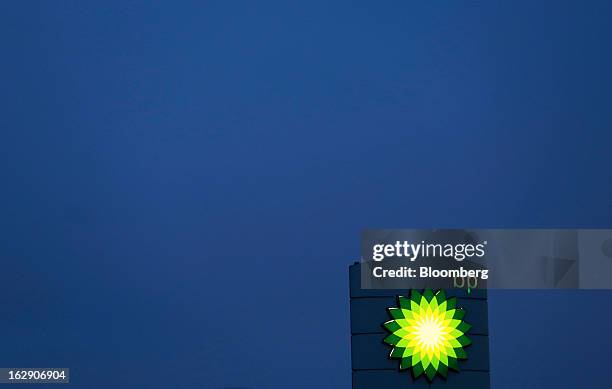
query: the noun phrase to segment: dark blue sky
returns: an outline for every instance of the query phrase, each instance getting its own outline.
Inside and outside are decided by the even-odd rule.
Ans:
[[[612,96],[611,3],[607,1],[418,2],[404,1],[133,2],[116,0],[95,6],[78,1],[0,2],[0,107],[0,302],[0,366],[69,366],[74,388],[220,388],[226,386],[262,389],[350,388],[348,265],[358,259],[360,230],[381,227],[609,227],[612,216]],[[608,292],[494,292],[490,300],[494,388],[607,388],[612,294]]]

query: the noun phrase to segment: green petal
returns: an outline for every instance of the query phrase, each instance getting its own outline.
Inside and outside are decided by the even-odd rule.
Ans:
[[[401,347],[394,347],[391,352],[390,355],[391,358],[402,358],[402,357],[404,353],[405,349]]]
[[[418,305],[419,305],[422,298],[422,295],[415,289],[414,288],[411,292],[411,300]]]
[[[402,328],[395,320],[391,320],[393,321],[389,321],[383,324],[384,328],[386,328],[389,332],[393,333]]]
[[[431,363],[433,367],[437,370],[439,366],[440,362],[440,360],[434,355],[431,359]]]
[[[467,359],[467,355],[463,348],[457,348],[459,349],[455,349],[455,351],[457,355],[457,359]]]
[[[410,341],[407,339],[402,338],[402,339],[398,341],[395,345],[397,347],[408,347]]]
[[[451,370],[452,369],[456,371],[459,371],[459,368],[458,363],[456,358],[449,358],[449,362],[448,366]]]
[[[432,290],[430,289],[425,289],[424,294],[423,292],[423,296],[429,303],[434,298],[434,294]]]
[[[442,351],[440,357],[440,366],[448,366],[448,358],[449,358],[446,352]]]
[[[441,314],[446,312],[447,310],[447,302],[445,301],[441,303],[439,302],[438,308],[438,312],[441,313]]]
[[[461,321],[459,320],[451,319],[447,324],[450,328],[457,329],[457,328],[461,323]]]
[[[441,375],[445,378],[447,378],[448,368],[449,367],[445,364],[443,364],[441,363],[437,371]]]
[[[463,319],[465,315],[465,311],[462,309],[457,309],[455,310],[454,319],[461,320]]]
[[[403,310],[399,308],[397,308],[391,307],[393,308],[388,308],[388,311],[392,318],[393,317],[395,319],[403,319],[404,317]]]
[[[431,359],[423,352],[422,351],[420,356],[421,358],[421,362],[423,365],[424,369],[428,369],[427,368],[431,363]]]
[[[427,377],[429,381],[432,381],[435,376],[436,372],[436,369],[431,365],[430,365],[426,368],[425,372]]]
[[[472,343],[470,339],[467,336],[463,335],[456,340],[463,346],[467,346],[471,344]]]
[[[400,308],[407,310],[410,310],[410,302],[411,300],[403,296],[398,296],[398,300]]]
[[[420,362],[414,365],[412,370],[413,376],[414,378],[418,378],[420,376],[424,373],[424,369],[421,363]]]
[[[407,358],[402,358],[400,364],[400,370],[404,370],[409,368],[413,366],[413,358],[409,357],[405,357]]]
[[[465,322],[461,321],[457,326],[456,328],[462,332],[465,333],[467,333],[472,327],[471,325]]]
[[[439,290],[436,294],[436,298],[438,302],[438,306],[439,305],[446,301],[446,296],[444,290]]]
[[[393,334],[391,334],[384,339],[384,342],[390,345],[396,345],[398,342],[402,340],[402,339],[397,336]]]
[[[447,300],[447,309],[449,310],[453,310],[456,308],[456,304],[457,300],[456,297],[453,297]]]

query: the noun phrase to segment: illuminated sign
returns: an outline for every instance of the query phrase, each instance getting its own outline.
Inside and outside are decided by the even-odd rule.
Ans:
[[[459,372],[458,359],[468,359],[464,348],[472,343],[465,333],[472,327],[464,321],[465,310],[456,307],[456,297],[447,299],[445,293],[441,290],[435,293],[430,289],[426,289],[422,294],[413,289],[409,298],[402,296],[398,296],[399,307],[388,308],[389,313],[393,320],[387,321],[384,326],[391,334],[385,338],[384,342],[394,347],[389,356],[400,361],[400,370],[410,369],[415,379],[424,374],[431,383],[436,374],[446,378],[449,368]]]

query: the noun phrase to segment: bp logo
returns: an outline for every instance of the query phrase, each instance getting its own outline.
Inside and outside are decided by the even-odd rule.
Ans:
[[[426,289],[422,294],[415,290],[411,291],[410,298],[398,296],[399,307],[387,308],[392,319],[383,325],[391,334],[383,340],[393,347],[389,358],[399,359],[400,370],[411,369],[412,374],[415,379],[424,374],[431,383],[437,373],[446,379],[449,368],[459,372],[458,359],[468,359],[464,348],[472,343],[466,334],[472,326],[463,321],[465,310],[456,307],[456,297],[447,299],[443,290],[435,293],[430,289]]]

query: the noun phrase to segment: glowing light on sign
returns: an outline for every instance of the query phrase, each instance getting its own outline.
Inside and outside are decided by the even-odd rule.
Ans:
[[[443,290],[435,293],[430,289],[426,289],[422,294],[413,289],[409,298],[398,295],[398,307],[387,308],[392,319],[383,325],[391,334],[383,340],[393,347],[389,357],[400,360],[400,370],[411,369],[414,378],[425,375],[430,382],[437,374],[446,378],[449,369],[459,371],[458,360],[468,358],[464,348],[472,343],[466,334],[472,326],[463,321],[465,310],[456,307],[456,298],[447,299]]]

